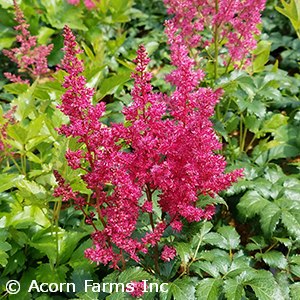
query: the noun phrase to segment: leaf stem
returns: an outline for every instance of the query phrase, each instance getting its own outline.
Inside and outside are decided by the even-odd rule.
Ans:
[[[158,265],[159,255],[158,247],[157,243],[154,247],[154,260],[155,270],[158,275],[160,274],[159,263]],[[146,191],[147,201],[153,202],[152,201],[152,195],[153,193],[150,188],[149,185],[146,185]],[[149,216],[150,223],[152,230],[153,232],[155,228],[154,224],[153,213],[151,212],[150,211]]]

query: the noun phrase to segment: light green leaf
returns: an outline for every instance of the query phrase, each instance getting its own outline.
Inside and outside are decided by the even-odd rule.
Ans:
[[[29,181],[24,179],[24,180],[18,182],[16,185],[20,191],[20,192],[24,197],[28,197],[28,198],[32,197],[32,195],[37,198],[43,200],[43,199],[47,199],[48,195],[48,194],[44,186],[39,184],[34,181]]]
[[[58,0],[41,0],[42,5],[46,8],[46,13],[44,16],[51,25],[55,28],[62,29],[66,24],[72,29],[87,30],[87,27],[83,23],[82,18],[83,20],[83,10],[78,7],[70,5],[66,2],[62,2]]]
[[[39,30],[37,38],[38,43],[44,45],[48,43],[48,40],[55,32],[56,31],[51,28],[44,26],[43,26],[39,28]]]
[[[275,132],[273,131],[279,128],[279,127],[287,124],[289,118],[288,117],[283,115],[284,114],[277,113],[275,114],[273,114],[271,118],[263,122],[263,126],[262,131],[265,132]]]
[[[4,86],[2,87],[4,88],[6,92],[19,95],[20,94],[25,93],[28,88],[28,84],[16,83],[11,83]]]
[[[48,218],[46,216],[46,212],[44,211],[39,207],[33,205],[21,207],[17,205],[12,207],[13,214],[7,214],[5,220],[5,226],[12,226],[18,229],[25,228],[27,228],[33,225],[33,224],[37,224],[43,227],[47,227],[50,226],[50,222]]]
[[[293,26],[297,34],[299,39],[300,39],[300,2],[297,0],[292,0],[288,2],[281,0],[281,2],[283,6],[283,8],[279,7],[280,6],[275,6],[276,10],[278,11],[289,19]]]
[[[177,254],[179,255],[182,261],[182,262],[187,263],[189,260],[191,256],[192,248],[191,250],[191,245],[187,243],[179,242],[181,243],[175,243],[175,245],[174,245],[176,249]]]
[[[118,87],[122,84],[123,84],[129,80],[130,80],[131,76],[131,71],[127,71],[120,74],[104,79],[101,83],[100,88],[98,92],[96,97],[100,100],[105,96],[109,94],[113,94]]]
[[[2,173],[4,174],[0,174],[0,193],[4,192],[5,191],[10,189],[11,188],[15,187],[17,183],[22,181],[24,177],[23,175],[13,174],[8,174]]]
[[[255,73],[262,72],[264,69],[265,64],[268,62],[269,58],[270,51],[271,47],[271,41],[261,40],[258,44],[256,49],[253,51],[253,55],[255,56],[254,60],[250,68],[252,68],[252,72]]]
[[[291,300],[299,300],[300,298],[299,299],[300,291],[300,282],[296,282],[298,283],[294,283],[290,286],[290,290]]]
[[[155,41],[150,41],[152,42],[148,42],[145,46],[147,52],[149,56],[156,50],[158,49],[159,45],[159,43]]]

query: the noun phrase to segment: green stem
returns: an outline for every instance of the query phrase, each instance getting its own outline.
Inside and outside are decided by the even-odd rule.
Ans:
[[[154,247],[154,260],[155,270],[158,275],[160,275],[160,271],[158,262],[159,258],[159,255],[158,246],[157,243]],[[155,228],[154,223],[153,217],[153,213],[149,213],[149,217],[151,226],[152,227],[152,231],[154,231]]]
[[[247,146],[245,150],[246,153],[249,151],[253,143],[256,139],[256,138],[255,134]]]
[[[26,159],[25,155],[21,154],[20,155],[21,165],[22,171],[22,175],[23,173],[26,177]]]
[[[203,237],[204,236],[200,235],[199,241],[197,245],[196,249],[191,261],[188,265],[188,269],[187,267],[188,270],[190,267],[193,263],[194,262],[196,261],[196,258],[199,251],[199,249],[202,243]]]
[[[244,147],[247,131],[246,127],[244,130],[243,126],[244,118],[242,113],[241,112],[240,119],[240,131],[239,136],[240,144],[239,142],[240,146],[240,152],[241,154],[244,150]]]
[[[230,57],[227,64],[224,74],[224,75],[227,74],[228,70],[232,60],[232,58]]]
[[[13,157],[12,155],[10,158],[18,170],[20,174],[23,174],[23,170],[21,169],[19,165]]]
[[[56,265],[60,264],[59,263],[59,239],[58,232],[59,224],[58,224],[60,212],[61,211],[62,201],[60,198],[55,204],[54,206],[53,213],[52,229],[52,233],[53,235],[54,227],[53,225],[55,225],[55,233],[56,251]]]
[[[160,274],[159,263],[158,265],[159,255],[158,247],[157,243],[154,247],[154,260],[155,270],[158,275]],[[146,192],[147,200],[148,201],[152,202],[152,198],[153,190],[152,192],[150,188],[147,184],[146,188]],[[155,228],[153,216],[153,212],[149,213],[149,218],[152,230],[153,232]]]

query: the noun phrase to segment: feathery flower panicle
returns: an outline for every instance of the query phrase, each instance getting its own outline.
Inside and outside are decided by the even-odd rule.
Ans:
[[[216,37],[218,42],[225,41],[223,46],[227,49],[229,56],[226,63],[232,62],[236,67],[242,63],[247,66],[249,54],[256,46],[256,41],[254,36],[259,34],[260,32],[257,26],[261,21],[261,17],[260,13],[264,8],[266,0],[218,0],[214,1],[206,0],[163,0],[168,8],[168,13],[174,16],[167,26],[173,28],[173,35],[178,35],[182,37],[182,41],[189,50],[193,48],[204,48],[214,44]],[[206,28],[211,34],[211,38],[205,39],[203,33]]]
[[[17,106],[13,106],[10,110],[5,113],[0,120],[1,120],[0,127],[0,153],[2,157],[2,152],[4,157],[8,155],[10,146],[9,142],[7,139],[7,131],[9,124],[14,124],[16,121],[13,115],[16,111]]]
[[[43,45],[37,46],[37,40],[36,36],[32,36],[28,30],[29,26],[26,22],[24,15],[20,8],[16,2],[16,0],[13,0],[15,12],[15,20],[17,21],[18,25],[13,28],[20,33],[16,37],[17,42],[21,45],[19,47],[8,50],[3,50],[3,54],[10,58],[13,62],[17,64],[19,73],[27,73],[34,79],[43,75],[49,72],[47,61],[47,57],[50,53],[54,45],[51,44],[47,46]],[[24,79],[19,75],[12,74],[8,72],[4,73],[4,74],[10,81],[14,82],[25,83],[29,84],[29,79]]]
[[[161,259],[164,261],[169,261],[174,259],[176,255],[176,249],[172,247],[165,245],[162,251],[161,255]]]
[[[131,105],[123,109],[125,124],[114,124],[109,127],[103,125],[99,120],[105,112],[105,105],[101,102],[93,106],[91,101],[94,91],[86,87],[86,81],[83,75],[83,64],[77,57],[79,50],[74,36],[67,26],[64,30],[65,44],[64,48],[65,54],[61,66],[67,73],[63,85],[67,89],[62,98],[61,111],[70,118],[70,122],[59,129],[60,133],[77,138],[79,142],[85,144],[85,150],[67,151],[66,157],[71,168],[76,169],[81,168],[84,172],[82,178],[93,192],[91,204],[94,208],[103,226],[103,230],[97,230],[92,234],[93,246],[85,251],[85,256],[91,260],[117,269],[121,261],[123,265],[129,259],[139,262],[141,254],[147,253],[151,247],[157,247],[168,225],[175,231],[181,231],[183,218],[190,222],[211,218],[214,213],[214,206],[210,205],[204,208],[197,207],[198,195],[207,194],[213,196],[227,187],[241,175],[241,171],[224,174],[226,163],[223,157],[214,152],[222,147],[215,134],[210,120],[221,91],[198,87],[199,81],[203,79],[204,73],[198,69],[181,37],[169,26],[167,30],[171,51],[172,64],[177,68],[169,74],[168,79],[176,88],[170,96],[153,92],[150,81],[152,76],[147,70],[149,59],[144,46],[140,46],[137,52],[136,69],[132,75],[134,86],[131,94],[133,101]],[[151,230],[139,238],[133,236],[137,229],[138,219],[141,214],[148,214]],[[168,218],[156,221],[153,216],[153,194],[159,192],[159,205]],[[167,246],[163,251],[162,258],[167,261],[175,257],[177,251]],[[56,175],[57,180],[64,189],[55,193],[69,198],[69,187]],[[88,215],[87,222],[93,225],[93,219]],[[139,201],[143,195],[147,196],[144,202]],[[83,201],[74,199],[75,203]]]
[[[139,298],[143,296],[145,291],[145,287],[147,290],[147,284],[144,283],[146,282],[131,282],[130,285],[131,288],[128,287],[126,290],[132,297]]]
[[[86,7],[86,8],[90,10],[96,7],[95,2],[98,1],[99,3],[99,0],[83,0],[84,4]],[[75,5],[76,6],[80,4],[80,0],[67,0],[68,3],[72,5]]]

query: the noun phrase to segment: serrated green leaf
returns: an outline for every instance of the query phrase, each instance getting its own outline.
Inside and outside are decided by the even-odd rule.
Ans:
[[[39,32],[37,38],[38,43],[44,45],[42,44],[47,44],[48,40],[55,32],[56,31],[48,27],[44,26],[43,26],[39,28]]]
[[[19,207],[13,207],[12,211],[13,213],[6,216],[6,226],[12,226],[16,228],[16,229],[27,228],[33,225],[33,224],[37,224],[43,227],[49,227],[51,223],[50,222],[46,215],[46,212],[41,209],[41,208],[34,205],[27,205],[29,206]]]
[[[0,250],[0,264],[2,267],[6,267],[6,266],[8,262],[9,255],[4,251]]]
[[[101,85],[96,97],[100,100],[105,96],[109,94],[113,94],[116,89],[122,84],[123,84],[129,80],[130,80],[131,76],[131,71],[126,71],[121,74],[115,75],[111,77],[104,79],[101,83]]]
[[[85,42],[81,41],[81,45],[84,50],[86,54],[90,59],[91,61],[95,60],[95,56],[93,52],[88,46]]]
[[[98,297],[98,293],[96,293],[90,288],[88,288],[86,292],[79,292],[75,295],[81,300],[96,300],[100,299]],[[121,300],[123,298],[119,299]]]
[[[262,118],[265,116],[266,112],[266,107],[264,103],[258,100],[254,100],[248,103],[247,104],[247,111],[252,114],[255,114],[257,117]]]
[[[75,268],[72,273],[70,278],[75,285],[76,287],[76,291],[79,292],[84,291],[85,289],[85,280],[92,280],[92,272],[91,274],[90,270],[87,270],[81,267],[77,268]]]
[[[254,60],[250,68],[252,68],[252,71],[253,73],[262,72],[264,69],[265,64],[268,62],[269,58],[270,51],[271,47],[271,41],[261,40],[258,44],[256,49],[252,52],[255,56]]]
[[[37,268],[36,273],[36,277],[37,281],[45,283],[65,283],[66,281],[66,274],[68,270],[67,266],[63,265],[53,268],[48,264],[42,264]]]
[[[22,181],[24,177],[23,175],[13,174],[7,174],[3,173],[5,174],[0,174],[0,193],[4,192],[4,191],[8,190],[13,187],[15,187],[17,183]]]
[[[261,258],[265,263],[271,267],[276,268],[285,269],[287,266],[287,261],[285,257],[281,252],[273,250],[260,254],[261,253],[256,254],[256,258]]]
[[[31,151],[40,144],[46,141],[49,136],[47,135],[39,135],[41,136],[37,136],[32,138],[28,140],[26,145],[25,146],[26,151]]]
[[[276,10],[288,18],[292,24],[297,34],[299,39],[300,39],[300,6],[299,1],[295,0],[292,0],[288,2],[281,0],[283,7],[275,6]]]
[[[227,249],[227,242],[225,238],[221,235],[218,233],[213,232],[209,232],[203,239],[203,242],[209,244],[214,245],[222,249]]]
[[[293,236],[298,240],[300,240],[300,220],[295,217],[292,213],[286,210],[285,210],[283,211],[282,212],[282,221],[289,233]]]
[[[245,293],[243,285],[235,279],[234,279],[228,278],[230,279],[225,280],[224,285],[224,290],[226,298],[226,299],[231,300],[238,300],[242,299],[245,295]]]
[[[4,251],[5,252],[11,250],[12,247],[11,246],[8,242],[5,242],[1,241],[0,246],[0,251]]]
[[[12,84],[8,84],[2,87],[9,93],[16,94],[18,95],[26,92],[28,88],[28,84],[14,83],[10,83]]]
[[[43,199],[47,199],[48,195],[48,194],[44,186],[38,184],[34,181],[24,180],[20,181],[19,181],[16,185],[20,191],[20,193],[25,197],[31,198],[33,194],[36,198],[43,200]]]
[[[267,236],[271,236],[273,233],[276,227],[279,222],[281,214],[281,209],[275,204],[271,202],[269,202],[264,208],[260,215],[261,215],[260,220],[261,225],[262,229]]]
[[[220,295],[221,287],[223,283],[222,279],[206,278],[202,280],[201,280],[197,286],[196,289],[196,295],[197,299],[206,300],[218,300]]]
[[[191,277],[183,277],[183,278],[179,278],[175,280],[175,281],[168,284],[168,298],[169,300],[172,295],[174,298],[174,300],[180,300],[184,299],[189,300],[194,300],[198,298],[195,298],[195,284]]]
[[[268,245],[265,240],[264,237],[259,235],[260,236],[255,236],[250,238],[250,240],[254,243],[250,243],[246,245],[246,249],[249,251],[251,251],[265,248]]]
[[[182,243],[177,243],[173,246],[176,248],[177,255],[178,254],[182,261],[182,262],[187,263],[189,260],[191,256],[192,249],[190,244],[181,242]]]
[[[207,196],[209,197],[205,197],[204,199],[200,199],[199,203],[200,205],[200,207],[206,207],[207,205],[216,204],[221,204],[225,205],[228,210],[228,206],[225,200],[219,196],[211,197]]]
[[[223,226],[218,229],[218,232],[226,239],[227,243],[228,250],[238,248],[238,247],[240,243],[240,237],[234,227],[230,226]]]
[[[242,197],[238,205],[237,205],[239,212],[247,218],[250,218],[260,214],[260,212],[264,210],[265,206],[269,204],[269,201],[265,199],[256,191],[249,191]]]
[[[288,273],[284,272],[277,272],[279,273],[275,274],[275,279],[280,289],[284,299],[289,299],[289,295],[290,291],[289,286],[290,288],[290,276]]]
[[[152,278],[152,276],[148,273],[142,269],[138,267],[131,267],[122,272],[119,277],[118,280],[120,283],[125,283],[125,284],[133,281],[137,281],[148,280]]]
[[[294,283],[290,286],[290,290],[291,300],[299,300],[300,298],[300,282],[296,282],[298,283]]]
[[[28,132],[25,143],[26,141],[27,143],[30,139],[35,138],[36,138],[39,132],[41,131],[45,117],[44,115],[41,115],[35,119],[31,121],[28,127]]]
[[[271,300],[278,299],[282,300],[284,299],[276,281],[270,272],[262,270],[258,270],[260,271],[253,272],[246,276],[250,276],[251,278],[250,280],[246,280],[244,283],[250,286],[253,290],[257,298],[261,300]]]
[[[204,221],[201,227],[200,232],[200,236],[204,237],[213,227],[213,224],[211,222],[205,221]]]
[[[273,132],[281,126],[286,125],[288,121],[288,117],[278,113],[277,114],[273,114],[271,118],[263,122],[263,126],[262,131],[267,132]]]
[[[216,265],[211,263],[212,262],[204,261],[198,261],[193,264],[193,268],[196,272],[198,267],[200,269],[203,271],[213,277],[216,278],[220,276],[218,269]]]

